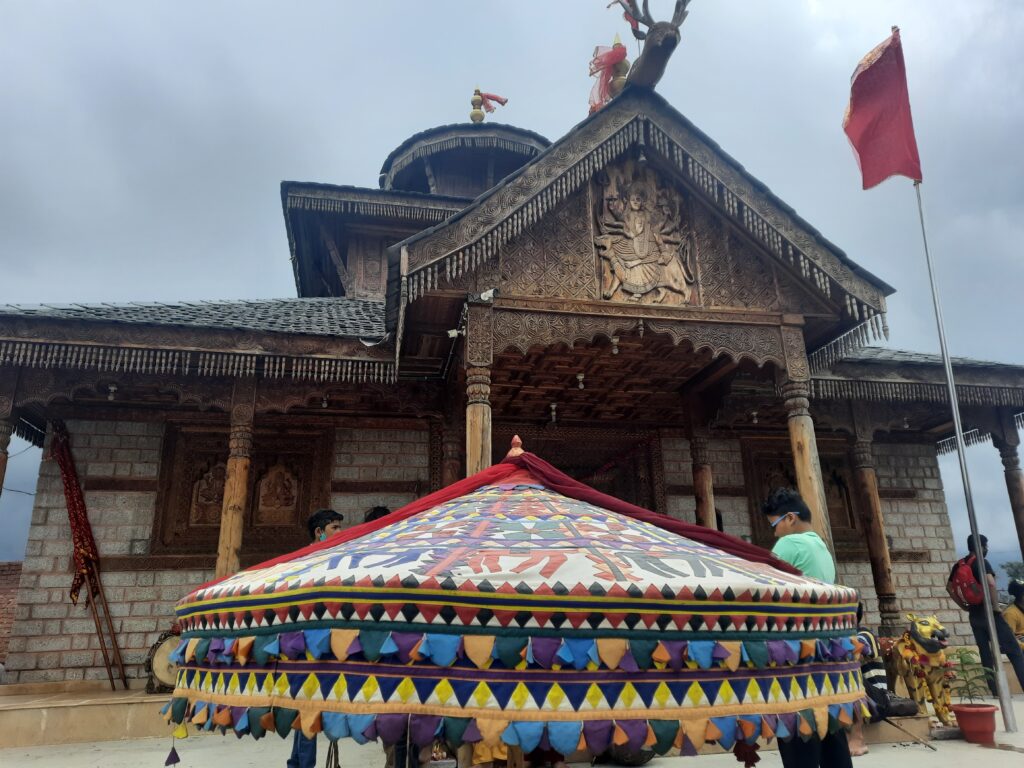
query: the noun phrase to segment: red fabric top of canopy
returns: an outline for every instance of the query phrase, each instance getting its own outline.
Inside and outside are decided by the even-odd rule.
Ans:
[[[600,492],[573,479],[534,454],[524,453],[517,456],[506,457],[503,461],[471,476],[414,501],[379,519],[351,527],[325,541],[318,541],[300,549],[260,563],[246,570],[261,569],[298,558],[363,536],[486,486],[509,482],[525,484],[535,482],[565,496],[597,506],[729,553],[752,562],[763,563],[786,573],[802,575],[798,569],[772,555],[769,551],[723,532],[679,520],[637,506]],[[210,587],[227,576],[204,583],[199,589]]]

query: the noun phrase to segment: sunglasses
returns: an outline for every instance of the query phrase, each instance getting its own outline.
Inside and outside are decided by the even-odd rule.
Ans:
[[[787,512],[769,524],[772,529],[775,529],[780,522],[788,517],[794,513]]]

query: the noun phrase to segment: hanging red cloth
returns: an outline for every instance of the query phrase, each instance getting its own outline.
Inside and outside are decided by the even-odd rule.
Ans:
[[[592,113],[598,110],[610,101],[611,97],[610,89],[615,67],[626,59],[627,48],[621,44],[616,44],[610,47],[604,46],[597,46],[594,51],[589,70],[590,76],[597,77],[589,97],[590,111]]]
[[[70,447],[67,430],[63,422],[59,420],[52,422],[51,454],[60,468],[73,542],[73,552],[74,574],[69,594],[72,603],[77,604],[81,588],[86,583],[91,569],[89,564],[98,565],[99,555],[87,513],[84,497],[79,481]],[[90,582],[91,596],[97,595],[96,585]]]

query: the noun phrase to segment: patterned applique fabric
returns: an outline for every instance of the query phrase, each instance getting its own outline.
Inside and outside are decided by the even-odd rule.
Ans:
[[[175,657],[181,664],[177,688],[165,712],[170,721],[255,735],[300,728],[307,733],[392,743],[407,732],[417,744],[444,737],[452,743],[479,742],[532,748],[546,740],[555,751],[572,752],[579,745],[600,753],[611,743],[687,753],[712,740],[728,748],[760,738],[806,736],[849,725],[861,714],[864,696],[855,623],[856,592],[800,577],[695,541],[641,519],[553,491],[537,473],[520,467],[491,482],[406,517],[397,511],[366,535],[312,549],[195,590],[176,609],[184,633]]]

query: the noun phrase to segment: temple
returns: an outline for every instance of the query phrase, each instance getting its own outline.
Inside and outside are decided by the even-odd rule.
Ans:
[[[514,433],[535,453],[587,485],[656,512],[714,527],[767,547],[773,541],[758,504],[774,485],[797,486],[838,559],[839,581],[862,593],[871,624],[894,627],[905,610],[936,614],[960,641],[970,640],[966,619],[943,589],[955,549],[936,458],[953,430],[940,364],[936,357],[869,346],[886,334],[886,282],[860,267],[650,88],[630,86],[554,143],[528,130],[487,122],[446,125],[414,134],[384,159],[378,189],[284,181],[280,196],[297,296],[285,300],[0,307],[0,478],[11,432],[44,447],[64,422],[97,543],[107,600],[129,677],[141,676],[146,653],[173,621],[173,604],[195,585],[305,545],[304,520],[316,507],[333,506],[353,525],[373,506],[397,507],[501,460]],[[60,468],[44,454],[7,660],[8,683],[105,678],[101,649],[88,608],[68,602],[72,545]],[[1024,367],[957,359],[955,367],[964,420],[973,440],[990,440],[1004,464],[1016,534],[1024,545],[1024,484],[1017,455],[1024,402]]]

